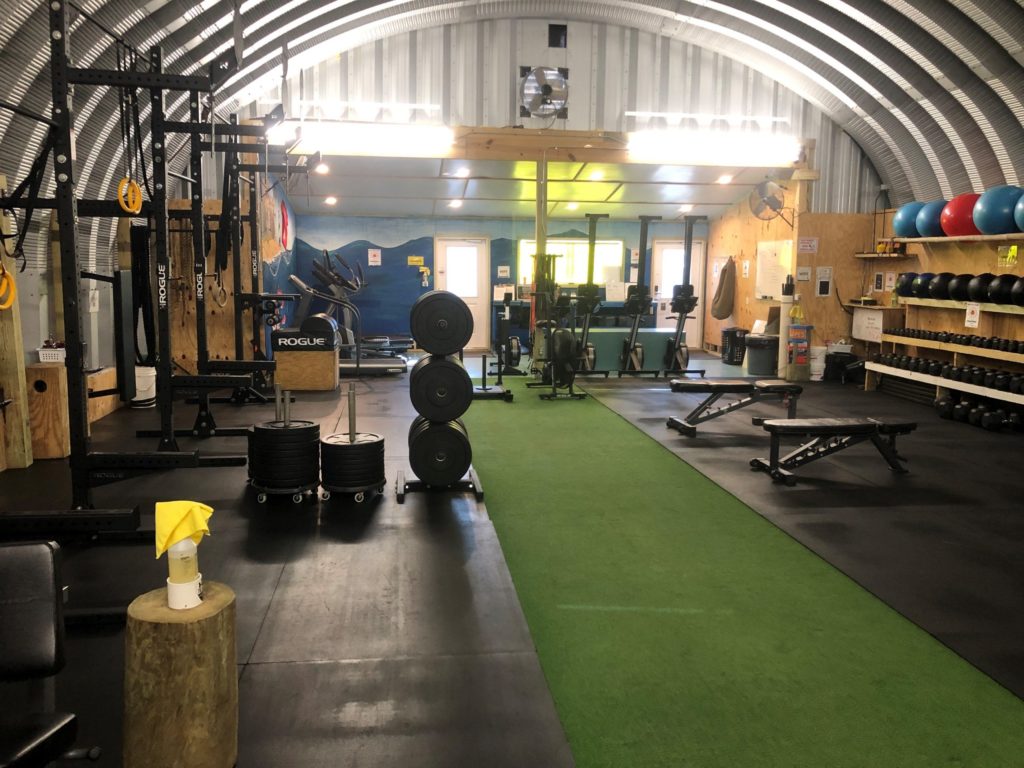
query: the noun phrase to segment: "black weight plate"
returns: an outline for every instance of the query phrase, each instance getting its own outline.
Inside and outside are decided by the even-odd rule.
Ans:
[[[462,416],[473,402],[473,383],[467,371],[456,358],[431,355],[419,360],[409,374],[409,384],[410,398],[414,407],[418,413],[434,421],[448,421]]]
[[[461,298],[450,292],[435,290],[421,295],[412,306],[410,313],[410,324],[411,334],[419,347],[432,354],[439,355],[448,355],[456,353],[468,344],[474,329],[472,313],[466,304]]]
[[[292,420],[287,426],[284,421],[270,421],[253,425],[253,429],[257,432],[269,432],[273,433],[290,432],[319,431],[319,425],[311,421],[299,420]]]
[[[515,336],[510,336],[507,341],[506,346],[506,353],[507,357],[506,364],[517,368],[521,363],[522,347],[519,337]]]
[[[343,451],[349,450],[349,446],[354,445],[349,432],[341,432],[328,435],[321,439],[321,443],[324,445],[324,450],[330,450],[337,446]],[[354,444],[358,447],[377,445],[382,451],[384,446],[384,439],[381,435],[374,433],[368,433],[356,432]]]
[[[427,485],[441,487],[450,485],[460,480],[468,471],[472,457],[471,445],[467,434],[458,422],[451,421],[446,423],[430,422],[421,423],[410,437],[409,460],[413,473]]]

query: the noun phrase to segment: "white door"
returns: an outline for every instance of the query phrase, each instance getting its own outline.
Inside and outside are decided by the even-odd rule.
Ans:
[[[474,322],[474,332],[466,349],[485,350],[489,348],[490,295],[489,284],[490,267],[488,241],[484,239],[450,239],[438,238],[435,261],[436,276],[435,289],[449,291],[461,297],[471,309]]]
[[[656,240],[653,245],[652,260],[652,293],[657,303],[657,327],[662,328],[674,328],[676,324],[671,308],[673,286],[682,283],[684,263],[684,241]],[[704,241],[694,240],[692,244],[690,282],[694,287],[694,292],[698,299],[698,307],[693,314],[694,319],[687,320],[685,326],[687,346],[698,349],[702,347],[703,329],[703,305],[710,298],[705,296]]]

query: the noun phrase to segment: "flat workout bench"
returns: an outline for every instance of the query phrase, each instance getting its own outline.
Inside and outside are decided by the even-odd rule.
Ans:
[[[761,401],[778,400],[787,405],[789,419],[795,418],[798,398],[802,391],[802,386],[779,380],[718,379],[674,379],[670,381],[671,391],[687,394],[707,394],[706,398],[683,419],[670,417],[665,424],[690,438],[696,436],[696,425]],[[726,406],[711,408],[725,394],[734,394],[744,396]]]
[[[916,429],[917,424],[912,422],[883,422],[868,418],[819,418],[815,419],[772,419],[763,421],[763,428],[771,434],[770,458],[752,458],[750,465],[752,469],[766,472],[777,482],[783,482],[791,486],[797,481],[790,470],[870,439],[894,472],[903,473],[907,471],[900,462],[907,461],[896,452],[895,440],[898,435],[908,434]],[[811,440],[785,456],[780,457],[780,437],[793,435],[811,437]]]

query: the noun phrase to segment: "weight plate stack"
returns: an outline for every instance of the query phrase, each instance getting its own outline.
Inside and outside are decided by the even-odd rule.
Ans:
[[[271,491],[290,492],[317,487],[320,479],[320,442],[319,425],[309,421],[293,420],[287,425],[282,421],[272,421],[254,425],[248,432],[248,460],[249,476],[254,487]]]
[[[410,314],[410,323],[411,333],[418,346],[431,354],[444,356],[456,353],[469,343],[474,327],[472,314],[469,308],[461,298],[450,292],[435,290],[421,295],[413,305]]]
[[[473,457],[469,437],[464,424],[457,419],[446,422],[433,422],[421,416],[413,421],[409,433],[409,462],[413,473],[429,487],[444,487],[460,481],[469,469]]]
[[[346,493],[359,493],[383,488],[385,484],[385,454],[384,439],[381,435],[373,433],[356,433],[354,442],[349,432],[328,435],[320,441],[322,485],[325,490]]]
[[[455,356],[448,357],[433,355],[421,358],[411,370],[409,379],[410,397],[413,405],[417,412],[428,419],[434,421],[446,422],[458,418],[464,414],[473,401],[473,386],[471,378],[466,370]]]

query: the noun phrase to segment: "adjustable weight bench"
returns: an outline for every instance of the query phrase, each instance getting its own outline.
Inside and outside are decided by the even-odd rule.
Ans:
[[[673,379],[670,383],[671,390],[678,393],[707,395],[703,401],[683,419],[672,417],[667,420],[666,425],[689,437],[694,437],[699,424],[759,402],[777,400],[787,405],[787,418],[795,418],[798,398],[802,391],[802,386],[779,380],[717,379]],[[713,408],[714,404],[726,394],[741,395],[739,399],[724,406]]]
[[[797,480],[790,470],[837,452],[867,440],[872,442],[894,472],[903,473],[907,471],[900,463],[907,461],[896,452],[896,436],[910,434],[918,425],[912,422],[884,422],[867,418],[818,418],[814,419],[772,419],[763,421],[763,428],[771,434],[770,458],[755,458],[750,461],[751,469],[767,472],[775,482],[783,482],[791,487]],[[793,435],[813,438],[790,453],[780,457],[780,437]]]

